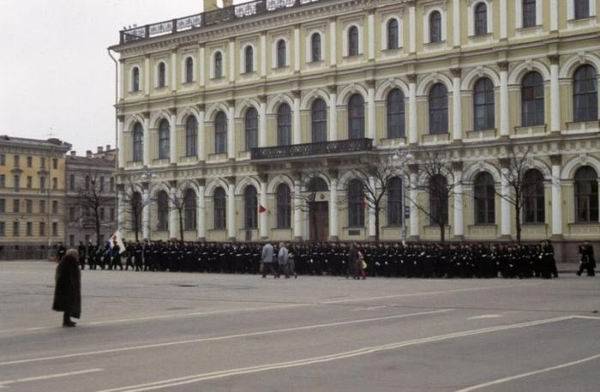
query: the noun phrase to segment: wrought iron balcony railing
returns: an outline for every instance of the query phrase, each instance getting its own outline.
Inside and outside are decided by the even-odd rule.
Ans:
[[[327,1],[329,0],[255,0],[194,15],[133,28],[125,29],[120,31],[120,44],[123,44],[165,35],[174,34],[178,32],[201,28],[234,21],[250,17],[267,14],[272,12],[306,5],[314,3]]]
[[[368,151],[372,150],[372,139],[362,138],[364,139],[352,139],[337,141],[312,143],[281,146],[258,148],[251,149],[251,160],[266,160],[287,158],[300,157],[307,157],[319,155],[325,155]]]

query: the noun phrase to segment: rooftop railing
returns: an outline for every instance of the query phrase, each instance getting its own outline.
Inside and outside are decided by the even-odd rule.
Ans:
[[[272,12],[306,5],[327,0],[255,0],[198,14],[147,25],[120,30],[120,44],[124,44],[156,37],[173,34],[178,32],[202,28],[255,16],[267,14]]]
[[[372,139],[363,138],[361,139],[352,139],[336,141],[301,144],[259,148],[253,148],[251,151],[251,160],[265,160],[289,158],[300,157],[308,157],[318,155],[325,155],[368,151],[372,150]]]

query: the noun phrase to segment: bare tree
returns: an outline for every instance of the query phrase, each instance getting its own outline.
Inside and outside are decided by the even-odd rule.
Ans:
[[[124,217],[127,216],[129,218],[120,224],[123,229],[134,233],[135,241],[139,241],[140,237],[143,232],[143,209],[156,201],[152,197],[144,198],[143,194],[140,190],[140,185],[135,183],[130,178],[126,183],[122,184],[122,188],[120,191],[120,196],[122,204],[124,208]]]
[[[170,205],[177,211],[179,231],[180,241],[183,242],[184,240],[184,217],[186,205],[184,195],[179,189],[175,189],[177,190],[168,193]]]
[[[86,175],[84,185],[77,190],[77,204],[81,213],[81,217],[83,225],[93,224],[95,232],[97,245],[99,245],[100,233],[103,219],[102,212],[105,207],[112,206],[113,196],[105,190],[104,176],[100,176],[101,172],[96,170],[90,169]]]

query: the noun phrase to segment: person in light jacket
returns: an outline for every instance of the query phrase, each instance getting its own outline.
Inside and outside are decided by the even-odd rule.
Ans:
[[[285,245],[282,241],[279,245],[278,258],[279,269],[284,273],[286,279],[289,279],[289,252]]]
[[[263,278],[266,278],[267,274],[272,273],[276,279],[278,275],[275,269],[273,257],[274,257],[274,250],[272,245],[269,242],[264,245],[262,249],[261,262],[261,267],[260,267]]]

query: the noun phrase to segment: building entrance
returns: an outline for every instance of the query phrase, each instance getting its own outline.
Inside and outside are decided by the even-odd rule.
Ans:
[[[328,204],[327,200],[323,202],[310,202],[309,208],[310,241],[328,241],[329,225]]]

